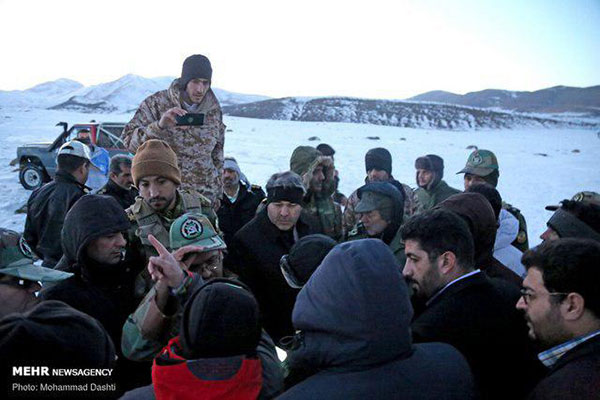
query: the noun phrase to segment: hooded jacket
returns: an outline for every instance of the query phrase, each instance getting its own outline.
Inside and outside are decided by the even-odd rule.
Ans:
[[[53,181],[34,191],[29,198],[27,205],[27,216],[23,236],[37,256],[42,259],[45,266],[54,267],[63,254],[59,238],[66,214],[76,201],[84,195],[87,187],[76,180],[71,174],[58,170]]]
[[[179,84],[179,79],[175,79],[167,90],[160,91],[150,96],[143,101],[132,119],[125,127],[122,134],[122,138],[129,151],[135,153],[140,145],[150,139],[159,139],[167,142],[177,155],[182,177],[181,189],[198,191],[213,202],[221,197],[222,191],[222,169],[224,161],[223,151],[225,127],[222,121],[222,113],[220,105],[211,88],[208,90],[196,112],[205,114],[204,124],[200,126],[177,126],[166,129],[159,128],[158,123],[164,112],[174,107],[186,108],[181,99],[182,89]]]
[[[59,300],[97,319],[107,331],[114,343],[121,343],[121,329],[128,315],[135,310],[137,303],[134,294],[134,279],[144,265],[127,265],[122,262],[115,265],[103,265],[93,261],[87,255],[86,248],[94,239],[114,233],[126,231],[130,225],[123,209],[113,197],[99,195],[85,195],[73,206],[66,217],[62,233],[62,242],[64,254],[56,268],[74,273],[73,277],[41,290],[41,298],[49,300]],[[135,385],[135,377],[122,378]],[[137,382],[143,383],[143,379]]]
[[[334,166],[331,157],[324,156],[315,148],[308,146],[299,146],[294,151],[290,160],[290,170],[301,176],[304,185],[307,190],[307,193],[304,199],[305,203],[303,206],[314,219],[319,227],[319,233],[323,233],[335,240],[339,240],[343,236],[342,221],[342,214],[340,205],[335,203],[332,196],[335,191]],[[322,190],[318,193],[313,192],[310,188],[310,184],[314,171],[320,164],[323,168],[323,172],[325,179],[322,184]]]
[[[509,212],[504,209],[501,209],[498,222],[499,224],[496,235],[493,254],[494,258],[510,269],[518,275],[524,277],[527,272],[521,262],[522,252],[511,244],[517,237],[519,232],[519,221]]]
[[[409,326],[413,311],[409,301],[407,288],[398,265],[388,247],[378,240],[368,239],[344,243],[335,247],[325,258],[298,296],[293,315],[294,327],[299,330],[296,348],[289,354],[289,366],[292,372],[299,371],[308,377],[282,395],[280,399],[385,399],[400,398],[423,399],[469,399],[473,396],[471,374],[464,358],[451,346],[439,343],[413,346]]]
[[[520,288],[522,282],[522,278],[493,257],[493,249],[496,235],[497,223],[493,210],[488,200],[482,195],[478,193],[462,193],[452,196],[445,200],[437,206],[454,212],[463,218],[467,223],[473,237],[475,248],[475,259],[476,267],[484,271],[488,276],[505,280]]]

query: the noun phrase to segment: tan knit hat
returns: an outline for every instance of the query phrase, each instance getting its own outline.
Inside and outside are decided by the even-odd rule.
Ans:
[[[138,149],[133,159],[131,171],[135,185],[138,186],[139,180],[147,176],[159,176],[167,178],[179,185],[181,182],[181,173],[178,167],[177,157],[175,153],[167,143],[161,140],[152,139],[143,143]]]

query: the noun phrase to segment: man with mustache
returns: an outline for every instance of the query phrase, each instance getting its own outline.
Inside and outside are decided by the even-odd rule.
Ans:
[[[208,58],[203,55],[198,54],[187,57],[183,64],[180,78],[174,80],[168,89],[153,94],[143,101],[132,119],[124,128],[122,138],[129,151],[136,153],[144,142],[153,139],[159,139],[168,143],[180,160],[182,172],[181,183],[183,189],[191,189],[204,195],[214,203],[218,203],[223,190],[222,181],[223,153],[225,126],[222,121],[222,111],[218,100],[211,88],[212,78],[212,67]],[[202,114],[204,119],[202,125],[178,125],[176,118],[190,114]]]
[[[516,307],[523,312],[529,329],[529,337],[538,343],[544,351],[538,354],[538,358],[548,369],[547,375],[536,387],[529,397],[531,399],[570,399],[585,400],[597,399],[600,392],[600,295],[598,288],[600,277],[600,243],[591,239],[567,238],[547,242],[525,253],[523,260],[528,272]]]
[[[260,306],[263,327],[276,343],[283,337],[293,335],[294,331],[291,320],[291,313],[299,290],[288,286],[280,268],[280,260],[283,255],[288,254],[291,248],[298,239],[309,234],[318,233],[317,228],[310,225],[311,218],[303,212],[302,204],[306,191],[299,175],[290,171],[275,174],[270,178],[266,186],[267,193],[266,206],[234,236],[224,265],[240,276],[241,281],[250,287]]]
[[[149,257],[158,255],[148,238],[151,233],[170,251],[169,230],[174,220],[188,212],[198,212],[207,216],[213,226],[217,227],[216,216],[212,209],[210,201],[200,194],[195,192],[178,190],[181,183],[181,175],[176,154],[166,142],[152,138],[141,145],[133,159],[131,170],[134,182],[138,189],[140,194],[133,205],[125,210],[132,225],[128,233],[131,251],[129,257],[142,260],[141,262],[145,267]],[[142,298],[152,286],[152,282],[145,268],[137,285],[137,294]]]
[[[233,237],[237,231],[253,218],[259,205],[265,196],[264,192],[260,186],[249,183],[242,172],[236,160],[232,157],[226,157],[224,162],[223,179],[224,192],[221,201],[221,205],[217,212],[220,228],[223,232],[225,243],[230,244]]]
[[[72,273],[73,276],[54,285],[44,288],[40,295],[43,300],[59,300],[93,317],[101,323],[115,344],[120,343],[122,327],[129,314],[135,310],[138,300],[135,294],[135,280],[144,265],[125,259],[126,244],[126,233],[130,226],[127,216],[117,201],[109,196],[91,194],[82,197],[75,203],[66,216],[62,232],[63,256],[55,268]],[[148,381],[148,365],[130,362],[123,358],[121,352],[117,351],[119,358],[115,373],[118,388],[123,390],[140,385]]]

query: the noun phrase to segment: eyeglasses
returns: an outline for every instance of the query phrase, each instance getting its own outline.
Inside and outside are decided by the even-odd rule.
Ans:
[[[3,285],[15,287],[26,290],[28,290],[34,286],[34,285],[38,285],[38,282],[30,280],[15,278],[12,279],[3,281],[0,281],[0,284]]]
[[[523,299],[526,305],[528,305],[530,301],[534,299],[536,296],[532,293],[530,292],[526,289],[521,289],[520,292],[521,296]],[[551,296],[565,296],[565,297],[570,293],[563,292],[549,292],[548,295]]]

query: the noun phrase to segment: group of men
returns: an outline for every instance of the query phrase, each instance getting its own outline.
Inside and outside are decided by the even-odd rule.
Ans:
[[[339,191],[332,146],[298,146],[290,156],[290,171],[272,174],[264,189],[249,182],[236,160],[223,154],[225,128],[219,104],[211,89],[212,67],[206,56],[194,55],[184,61],[180,77],[166,90],[147,97],[123,132],[123,140],[134,155],[111,158],[108,183],[94,194],[85,194],[92,156],[87,145],[78,140],[65,143],[58,152],[56,178],[31,194],[24,234],[3,230],[0,236],[0,332],[0,357],[11,365],[28,360],[54,365],[114,366],[116,388],[108,397],[141,398],[372,398],[593,399],[600,393],[600,195],[585,191],[555,207],[541,246],[529,250],[526,223],[519,210],[504,202],[496,188],[499,177],[499,162],[491,150],[473,150],[464,168],[464,193],[446,184],[443,158],[430,153],[415,160],[417,190],[393,178],[391,152],[377,147],[365,153],[365,183],[346,198]],[[60,338],[48,349],[26,345],[61,325]],[[204,113],[202,125],[178,125],[177,116]],[[283,363],[278,360],[275,344],[289,354]],[[32,264],[36,255],[43,266]]]

